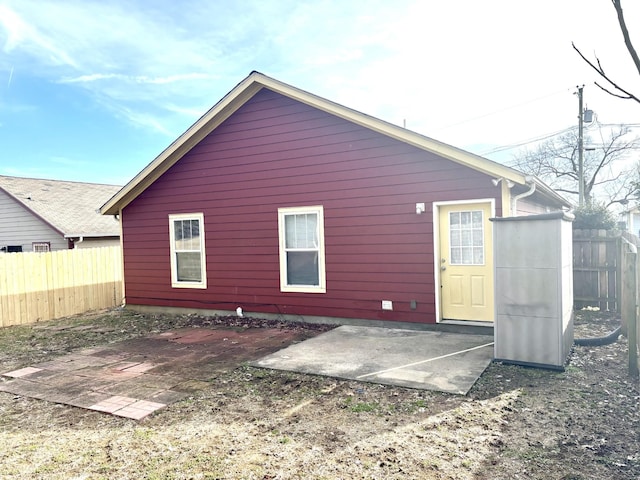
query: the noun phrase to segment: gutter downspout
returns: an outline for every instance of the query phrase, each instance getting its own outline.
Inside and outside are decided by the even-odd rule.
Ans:
[[[522,193],[512,198],[511,207],[511,216],[517,216],[517,202],[521,199],[529,196],[533,194],[536,189],[536,185],[532,176],[526,176],[525,181],[531,188],[527,191]]]

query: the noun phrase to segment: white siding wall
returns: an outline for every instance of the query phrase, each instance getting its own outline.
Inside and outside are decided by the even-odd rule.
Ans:
[[[540,214],[548,213],[550,211],[547,206],[540,204],[525,197],[517,202],[516,209],[517,207],[517,216],[533,215]]]
[[[51,250],[68,249],[68,244],[61,234],[57,232],[39,218],[35,216],[9,196],[4,191],[0,190],[0,248],[9,245],[22,245],[23,251],[28,252],[32,251],[32,242],[50,242]]]

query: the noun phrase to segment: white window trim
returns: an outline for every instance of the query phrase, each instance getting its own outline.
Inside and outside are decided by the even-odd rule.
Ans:
[[[281,292],[320,293],[326,293],[325,249],[324,232],[324,215],[323,206],[306,206],[304,207],[287,207],[278,209],[279,250],[280,272],[280,288]],[[305,213],[312,213],[318,215],[318,237],[319,241],[318,250],[318,262],[319,282],[319,286],[303,285],[287,285],[287,258],[285,246],[285,223],[284,219],[286,215],[295,214],[303,214]]]
[[[171,286],[174,288],[183,288],[206,289],[207,285],[206,260],[205,244],[204,213],[186,213],[184,214],[169,214],[170,259],[171,267]],[[174,220],[198,220],[200,223],[200,241],[201,263],[202,280],[198,282],[178,281],[177,276],[177,269],[175,245]]]

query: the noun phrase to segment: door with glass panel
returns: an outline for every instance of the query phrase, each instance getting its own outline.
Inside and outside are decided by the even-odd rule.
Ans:
[[[493,265],[492,256],[493,250],[490,217],[492,213],[490,203],[449,204],[439,206],[439,258],[434,259],[439,262],[441,318],[446,320],[493,321],[494,314],[493,295]]]

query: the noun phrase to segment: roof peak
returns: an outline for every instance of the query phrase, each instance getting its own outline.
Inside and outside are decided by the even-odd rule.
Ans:
[[[506,178],[520,185],[527,185],[524,173],[475,154],[350,108],[283,82],[254,70],[241,81],[164,150],[107,202],[101,208],[102,214],[114,214],[127,205],[197,144],[261,90],[265,88],[369,129],[489,175]],[[562,197],[541,182],[536,181],[544,191],[556,201],[562,204],[569,204]]]

